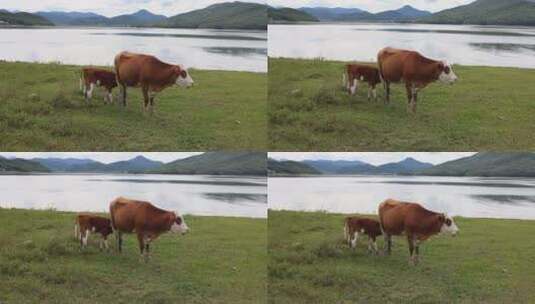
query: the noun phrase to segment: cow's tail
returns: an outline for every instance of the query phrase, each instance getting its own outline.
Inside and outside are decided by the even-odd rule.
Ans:
[[[344,223],[344,239],[348,244],[350,241],[349,233],[348,218],[345,218]]]
[[[115,212],[115,205],[117,201],[117,199],[114,199],[110,204],[109,208],[110,216],[111,225],[114,232],[116,229],[114,217],[115,218],[114,214]]]
[[[378,210],[378,215],[381,232],[384,234],[382,235],[386,235],[384,231],[383,225],[383,221],[382,210],[385,205],[387,201],[384,201],[379,205]]]

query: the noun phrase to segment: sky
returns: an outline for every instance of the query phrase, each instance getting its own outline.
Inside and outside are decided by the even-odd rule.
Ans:
[[[375,13],[387,10],[397,9],[405,5],[410,5],[418,9],[434,12],[458,6],[467,4],[475,0],[268,0],[269,5],[276,7],[279,6],[291,7],[296,8],[304,6],[313,7],[317,6],[332,7],[353,7],[369,11]]]
[[[411,157],[422,162],[428,162],[434,164],[438,164],[452,160],[470,156],[476,153],[472,152],[353,152],[339,152],[329,153],[309,152],[305,153],[297,152],[270,152],[268,157],[278,160],[291,160],[295,161],[325,159],[323,160],[359,160],[376,166],[392,162],[398,162],[408,157]]]
[[[29,12],[44,11],[69,11],[92,12],[100,14],[108,17],[136,12],[141,9],[146,9],[156,14],[160,14],[168,16],[173,16],[185,12],[206,7],[213,4],[231,1],[227,0],[90,0],[92,1],[69,0],[0,0],[0,8],[10,10],[16,10]],[[243,0],[248,2],[265,3],[265,0]]]
[[[38,158],[71,158],[90,159],[105,163],[120,161],[131,159],[137,156],[142,155],[150,159],[164,162],[168,162],[204,153],[202,152],[6,152],[2,152],[0,156],[7,158],[21,158],[25,159]]]

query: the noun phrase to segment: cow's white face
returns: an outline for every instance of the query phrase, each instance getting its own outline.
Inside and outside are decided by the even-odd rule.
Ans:
[[[180,67],[180,71],[178,72],[178,76],[176,81],[176,85],[183,87],[189,88],[189,87],[193,86],[194,82],[188,70],[182,67]]]
[[[456,236],[459,230],[452,217],[445,215],[440,215],[444,217],[444,221],[440,231],[442,233],[451,234],[452,236]]]
[[[447,62],[442,62],[439,64],[439,68],[441,71],[438,78],[440,82],[447,84],[452,84],[456,82],[458,78],[454,72],[451,65],[446,63]]]
[[[189,228],[185,222],[182,216],[178,215],[177,215],[175,220],[172,225],[170,229],[171,232],[176,233],[186,234],[189,230]]]

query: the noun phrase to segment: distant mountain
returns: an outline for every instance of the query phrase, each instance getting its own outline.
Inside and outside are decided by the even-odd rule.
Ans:
[[[356,161],[335,160],[337,161],[329,160],[306,160],[301,163],[306,164],[319,171],[326,174],[367,174],[376,172],[376,167],[367,163],[355,160]]]
[[[325,7],[302,7],[297,9],[308,14],[315,17],[321,21],[334,21],[339,20],[341,16],[348,15],[352,15],[364,13],[368,13],[366,11],[356,8],[347,8],[337,7],[333,8]]]
[[[151,160],[142,156],[138,156],[134,158],[126,161],[122,161],[111,163],[106,166],[106,171],[113,172],[141,172],[161,167],[164,163],[163,162]]]
[[[299,162],[295,161],[278,161],[270,158],[267,163],[268,175],[306,175],[321,174],[321,172],[310,166],[304,163]]]
[[[0,13],[0,24],[18,25],[29,26],[50,26],[54,25],[52,22],[41,16],[35,14],[24,12],[20,12],[12,13],[3,9]]]
[[[418,19],[423,17],[432,15],[432,13],[428,11],[419,10],[409,5],[407,5],[395,10],[390,10],[381,12],[374,14],[366,12],[362,12],[344,15],[338,17],[337,21],[344,21],[348,22],[350,21],[357,22],[361,21],[372,22],[405,22],[414,21]]]
[[[270,23],[283,22],[315,22],[319,21],[317,18],[311,15],[306,12],[290,8],[278,8],[268,7],[268,17]]]
[[[434,165],[430,163],[424,163],[409,157],[399,162],[383,164],[383,165],[377,167],[378,171],[382,174],[411,174],[418,171],[427,169],[433,167]]]
[[[95,13],[71,12],[61,12],[57,11],[47,12],[38,12],[37,14],[48,19],[57,25],[84,25],[107,26],[148,26],[162,22],[168,18],[163,15],[157,15],[152,13],[147,10],[142,9],[132,14],[125,14],[109,18]]]
[[[104,16],[93,13],[79,12],[72,11],[74,12],[49,11],[40,11],[35,14],[43,17],[52,22],[56,25],[76,25],[78,20],[83,19],[100,18],[103,20],[108,19]]]
[[[47,168],[37,162],[32,161],[18,158],[12,159],[5,158],[0,156],[0,173],[3,172],[50,172]]]
[[[266,153],[262,152],[207,152],[202,154],[183,159],[178,160],[164,165],[159,168],[147,171],[150,173],[175,174],[203,174],[226,175],[266,175]]]
[[[531,26],[535,25],[535,1],[531,0],[478,0],[469,4],[438,12],[431,16],[419,19],[418,22],[448,24],[467,24],[490,25],[522,25]]]
[[[125,172],[135,173],[157,168],[162,166],[164,162],[154,161],[146,158],[142,156],[138,156],[132,159],[124,161],[120,161],[107,164],[89,159],[63,158],[35,158],[31,160],[41,164],[53,172],[65,172],[80,173],[84,172],[103,173],[127,173]]]
[[[120,15],[109,19],[107,22],[108,25],[115,26],[144,26],[156,24],[162,22],[168,18],[163,15],[157,15],[150,12],[146,10],[139,10],[138,12],[131,14]]]
[[[508,177],[535,177],[535,153],[529,152],[520,153],[520,152],[505,153],[487,152],[482,152],[469,157],[451,161],[423,170],[415,172],[420,175],[443,176],[485,176]]]
[[[262,30],[267,29],[267,12],[268,6],[262,4],[242,2],[226,2],[212,5],[205,8],[177,15],[169,18],[165,21],[159,24],[160,26],[182,28],[206,28],[229,29],[255,29]]]
[[[36,162],[37,162],[47,168],[51,171],[60,172],[67,172],[75,170],[76,167],[85,166],[97,164],[102,164],[89,159],[64,158],[34,158],[30,160]]]
[[[394,21],[403,21],[414,20],[423,17],[432,15],[432,13],[428,11],[419,10],[409,5],[407,5],[395,10],[386,11],[375,14],[375,20]]]

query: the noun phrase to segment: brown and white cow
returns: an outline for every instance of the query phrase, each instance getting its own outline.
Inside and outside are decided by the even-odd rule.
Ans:
[[[377,220],[366,218],[362,218],[351,216],[345,218],[344,225],[344,233],[345,239],[351,248],[356,248],[357,243],[359,234],[364,234],[368,236],[368,251],[377,254],[378,251],[376,242],[376,238],[382,234],[380,224]]]
[[[448,233],[454,236],[460,231],[452,218],[443,213],[439,213],[428,210],[416,203],[404,202],[398,201],[391,199],[387,199],[379,205],[378,211],[381,228],[385,238],[385,250],[387,254],[391,254],[392,236],[405,234],[408,240],[410,256],[410,262],[415,265],[419,262],[419,244],[432,236],[441,233]]]
[[[374,99],[377,100],[377,95],[376,88],[377,84],[381,83],[379,71],[376,67],[372,67],[367,65],[357,64],[347,64],[345,68],[345,72],[343,74],[343,83],[350,94],[355,95],[358,85],[359,80],[368,84],[368,100],[370,100],[373,92]]]
[[[108,94],[105,96],[104,100],[111,103],[113,99],[112,91],[117,85],[116,76],[114,72],[102,69],[96,68],[91,68],[87,67],[82,69],[80,81],[80,88],[86,100],[92,99],[92,94],[95,86],[99,86],[105,88]]]
[[[156,207],[149,202],[141,201],[118,197],[110,203],[110,211],[112,226],[116,234],[118,250],[122,252],[122,233],[136,233],[138,240],[140,252],[147,262],[149,255],[149,244],[156,239],[162,234],[169,231],[172,232],[185,234],[189,229],[182,216],[178,215],[174,212],[161,209]]]
[[[126,106],[126,91],[127,87],[141,87],[144,98],[144,111],[148,108],[150,103],[150,110],[153,111],[154,101],[156,93],[160,92],[164,89],[175,84],[182,87],[189,87],[193,86],[194,82],[188,71],[180,65],[173,65],[165,63],[155,57],[150,55],[138,54],[127,52],[121,52],[115,58],[115,70],[117,75],[117,79],[121,87],[123,105]]]
[[[415,51],[396,49],[387,47],[381,50],[378,54],[378,64],[381,77],[384,83],[386,97],[385,98],[385,103],[390,103],[390,84],[402,82],[405,83],[406,91],[408,99],[408,109],[415,113],[417,100],[419,91],[427,86],[431,83],[437,81],[447,84],[453,84],[458,78],[453,71],[452,67],[444,61],[438,61],[427,58]]]
[[[89,214],[78,214],[75,221],[75,238],[80,241],[80,248],[82,249],[87,246],[88,239],[91,232],[101,234],[102,237],[99,242],[99,248],[102,249],[104,244],[106,249],[108,249],[108,243],[107,239],[109,235],[113,233],[111,225],[111,221],[107,218],[95,215]]]

